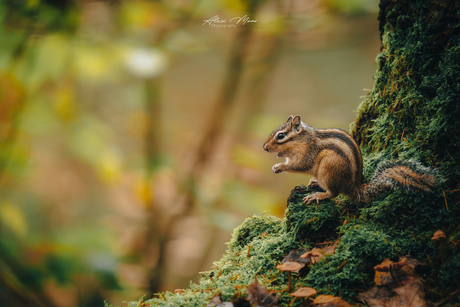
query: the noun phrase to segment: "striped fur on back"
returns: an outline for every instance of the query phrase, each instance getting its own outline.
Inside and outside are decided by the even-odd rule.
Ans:
[[[362,184],[362,168],[363,170],[361,152],[358,146],[353,138],[346,132],[340,129],[315,129],[318,138],[327,148],[331,148],[341,156],[340,152],[343,152],[345,156],[344,158],[345,162],[352,165],[352,169],[353,181],[358,184]]]

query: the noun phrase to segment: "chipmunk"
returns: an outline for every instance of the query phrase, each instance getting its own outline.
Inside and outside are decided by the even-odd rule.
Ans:
[[[289,172],[311,174],[315,176],[310,181],[307,187],[312,188],[319,187],[326,192],[316,192],[307,196],[303,200],[307,205],[316,200],[317,204],[321,200],[329,199],[341,194],[347,195],[356,201],[370,202],[382,192],[389,189],[405,188],[409,190],[414,189],[428,191],[435,185],[435,171],[413,160],[384,162],[380,163],[375,171],[370,183],[366,184],[362,181],[363,164],[360,149],[354,139],[345,131],[338,129],[316,129],[304,123],[299,115],[294,116],[290,115],[285,123],[272,132],[263,146],[264,150],[268,152],[276,152],[278,157],[285,157],[287,161],[272,166],[272,173]]]

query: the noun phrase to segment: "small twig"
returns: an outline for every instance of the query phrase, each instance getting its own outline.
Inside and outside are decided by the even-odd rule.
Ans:
[[[337,269],[337,271],[341,269],[347,262],[347,260],[345,260]]]
[[[294,297],[291,301],[287,306],[288,307],[289,307],[293,304],[297,297]]]
[[[450,294],[450,296],[453,296],[459,292],[460,292],[460,290],[458,290]]]
[[[444,198],[447,211],[449,210],[447,201],[445,193],[445,191],[443,191]]]
[[[264,280],[268,283],[269,283],[269,281],[264,275],[260,274],[261,278],[262,276]]]
[[[235,251],[227,262],[231,262],[230,261],[234,256],[237,252],[238,251]]]
[[[401,140],[405,141],[404,142],[408,141],[404,138],[405,129],[404,128],[401,136]]]
[[[269,282],[271,282],[275,280],[282,271],[279,271],[275,276],[271,278]]]

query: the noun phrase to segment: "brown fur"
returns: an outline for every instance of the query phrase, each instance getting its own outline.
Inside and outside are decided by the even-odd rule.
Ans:
[[[433,177],[429,175],[425,174],[419,174],[407,167],[402,166],[399,166],[386,170],[386,172],[389,176],[393,178],[402,185],[404,186],[408,185],[412,185],[420,190],[429,191],[429,186],[433,186],[435,182]]]
[[[263,147],[268,152],[277,152],[279,157],[286,157],[286,162],[273,165],[272,172],[277,173],[284,171],[311,174],[315,177],[309,183],[309,187],[320,187],[326,191],[314,193],[304,198],[307,205],[312,202],[332,198],[340,194],[349,195],[353,200],[369,201],[372,195],[377,195],[388,187],[387,183],[368,185],[362,183],[362,171],[363,165],[360,149],[352,137],[344,131],[339,129],[315,129],[302,122],[300,115],[290,116],[286,121],[270,134]],[[412,186],[418,189],[426,191],[434,184],[434,178],[430,175],[417,173],[405,166],[397,166],[384,170],[382,178],[386,176],[396,181],[402,186]]]

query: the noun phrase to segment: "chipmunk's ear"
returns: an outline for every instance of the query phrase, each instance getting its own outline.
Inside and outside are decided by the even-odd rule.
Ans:
[[[292,120],[292,124],[294,125],[294,128],[297,133],[301,132],[303,130],[302,123],[300,115],[296,115]]]
[[[287,118],[286,122],[289,122],[293,120],[291,119],[295,118],[291,115]]]

